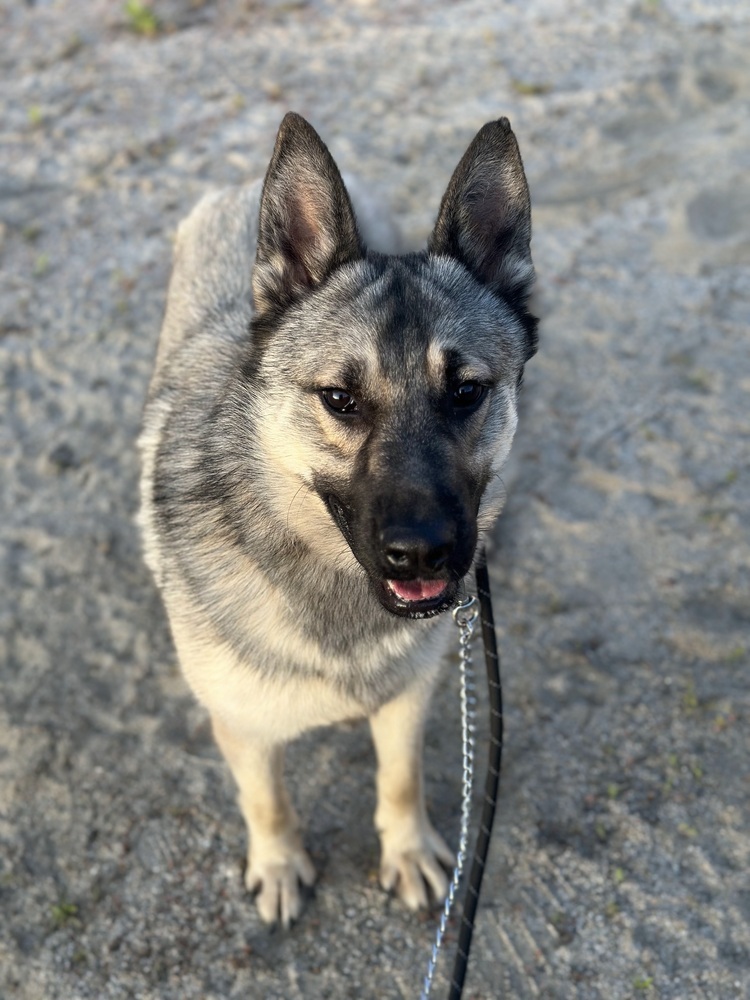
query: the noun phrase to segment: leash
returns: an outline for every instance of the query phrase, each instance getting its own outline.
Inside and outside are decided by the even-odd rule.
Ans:
[[[469,881],[464,902],[458,946],[451,981],[449,1000],[460,1000],[468,961],[474,927],[474,923],[489,847],[496,808],[501,766],[503,741],[503,711],[500,666],[486,557],[484,549],[476,568],[476,580],[479,599],[489,698],[490,724],[489,749],[482,810]]]
[[[469,880],[464,899],[457,949],[452,972],[448,1000],[461,1000],[473,934],[475,919],[489,848],[496,807],[500,776],[503,740],[503,715],[499,657],[495,630],[486,554],[483,549],[476,567],[476,586],[478,598],[470,595],[453,610],[453,618],[460,630],[459,640],[462,736],[462,797],[460,838],[456,864],[428,965],[420,1000],[428,1000],[440,949],[463,870],[466,853],[474,769],[475,725],[474,721],[476,701],[471,661],[471,641],[477,620],[481,622],[489,696],[490,725],[489,750],[482,809]]]

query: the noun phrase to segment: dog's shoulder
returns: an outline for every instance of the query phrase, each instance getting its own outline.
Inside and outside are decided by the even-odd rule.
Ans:
[[[382,254],[401,254],[405,248],[405,242],[400,228],[393,214],[380,196],[355,175],[344,174],[343,179],[351,200],[361,237],[368,248]]]
[[[251,273],[257,246],[258,219],[262,183],[258,181],[247,185],[225,188],[207,193],[180,224],[175,237],[172,272],[155,366],[154,381],[158,382],[168,361],[187,340],[207,330],[220,336],[224,334],[231,339],[247,330],[252,313]]]

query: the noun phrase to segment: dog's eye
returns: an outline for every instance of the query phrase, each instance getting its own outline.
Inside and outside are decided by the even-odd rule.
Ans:
[[[334,413],[348,415],[358,413],[357,401],[345,390],[339,388],[323,389],[321,395],[325,403]]]
[[[455,387],[452,394],[452,403],[454,407],[463,409],[467,408],[474,407],[481,401],[486,392],[486,386],[476,381],[466,381]]]

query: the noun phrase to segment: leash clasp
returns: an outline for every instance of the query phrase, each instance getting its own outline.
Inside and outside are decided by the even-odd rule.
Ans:
[[[477,598],[473,595],[468,595],[453,609],[452,614],[454,622],[459,628],[472,630],[479,616],[479,606]]]

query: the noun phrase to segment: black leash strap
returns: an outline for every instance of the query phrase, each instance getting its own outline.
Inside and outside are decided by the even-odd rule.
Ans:
[[[486,555],[483,550],[476,568],[476,580],[481,620],[489,696],[490,724],[489,756],[480,824],[473,856],[470,876],[464,900],[457,951],[451,978],[449,1000],[461,1000],[474,927],[475,918],[489,847],[496,808],[501,766],[503,739],[503,715],[499,657],[494,622]]]

